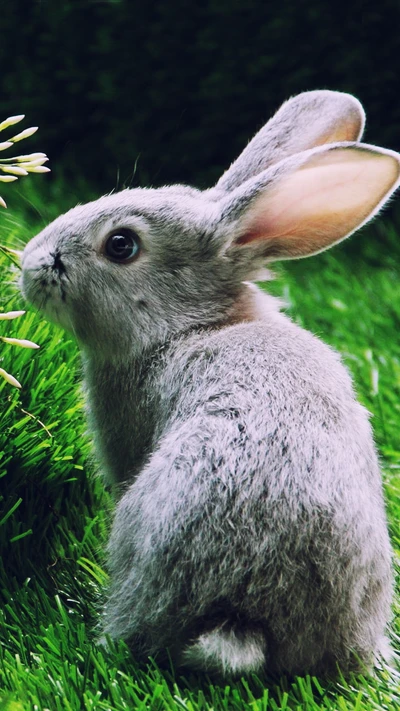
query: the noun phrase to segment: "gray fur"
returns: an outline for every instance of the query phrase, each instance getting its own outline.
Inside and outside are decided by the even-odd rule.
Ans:
[[[382,496],[381,477],[367,412],[355,399],[351,380],[337,353],[280,313],[277,301],[249,284],[270,253],[254,246],[239,248],[234,239],[242,215],[258,194],[305,161],[309,152],[332,150],[335,146],[320,147],[320,140],[343,115],[358,110],[356,141],[364,120],[354,98],[326,91],[306,93],[288,102],[258,135],[214,189],[204,193],[184,186],[127,190],[76,208],[57,219],[28,244],[24,252],[22,286],[25,296],[49,317],[75,333],[82,351],[89,420],[105,478],[114,486],[119,499],[108,549],[111,583],[103,621],[103,632],[127,640],[138,657],[152,654],[162,661],[167,649],[177,664],[226,675],[262,671],[293,673],[332,673],[338,663],[344,672],[370,665],[383,644],[392,594],[391,554]],[[141,256],[128,266],[106,260],[101,247],[113,228],[132,227],[142,239]]]

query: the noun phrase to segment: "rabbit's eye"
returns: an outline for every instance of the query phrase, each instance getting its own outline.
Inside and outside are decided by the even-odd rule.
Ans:
[[[107,240],[105,246],[105,252],[106,256],[115,261],[124,262],[132,259],[139,252],[139,239],[135,232],[128,229],[122,229],[110,236]]]

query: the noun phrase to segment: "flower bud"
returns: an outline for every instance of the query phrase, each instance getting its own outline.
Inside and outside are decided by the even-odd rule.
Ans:
[[[17,115],[9,117],[0,123],[0,131],[1,131],[11,126],[16,124],[25,118],[25,115]]]
[[[25,156],[26,160],[27,161],[22,161],[21,158],[23,157],[19,156],[14,159],[17,163],[18,163],[19,167],[24,167],[22,168],[28,169],[28,167],[34,167],[43,165],[44,163],[48,161],[48,157],[38,158],[30,160],[30,156]]]
[[[13,311],[0,313],[0,320],[11,320],[19,317],[25,314],[26,313],[23,309],[19,311]]]
[[[8,173],[19,176],[23,176],[28,175],[28,173],[25,169],[20,167],[14,166],[5,165],[0,163],[0,168],[3,172]]]
[[[21,161],[28,161],[40,159],[48,160],[48,158],[46,154],[42,152],[35,152],[37,153],[33,153],[25,155],[21,155],[14,158],[13,160],[20,162]]]
[[[24,169],[29,173],[44,173],[51,172],[51,171],[48,167],[41,165],[31,167],[29,164],[24,164],[25,168]]]
[[[2,377],[8,382],[12,385],[18,388],[22,387],[18,380],[4,370],[5,369],[0,368],[0,376]]]
[[[12,143],[15,143],[20,141],[31,136],[32,135],[38,130],[38,127],[30,127],[17,134],[9,139]]]
[[[11,345],[15,345],[24,348],[29,348],[36,349],[40,348],[40,346],[33,342],[25,339],[20,339],[8,337],[0,336],[0,340],[1,340],[6,343]]]

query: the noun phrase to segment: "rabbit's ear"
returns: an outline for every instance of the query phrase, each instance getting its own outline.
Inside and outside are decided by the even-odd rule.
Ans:
[[[225,250],[252,247],[256,254],[267,259],[287,259],[307,256],[321,251],[342,240],[370,219],[387,200],[400,183],[400,154],[364,144],[339,145],[317,149],[284,161],[256,179],[250,181],[221,202],[222,213],[221,226],[226,231],[230,222],[230,233],[235,236]]]
[[[318,90],[303,93],[285,102],[275,115],[254,137],[238,158],[223,175],[213,190],[217,193],[221,191],[228,192],[234,189],[251,177],[260,173],[272,165],[292,155],[324,144],[346,141],[360,141],[365,122],[365,114],[359,101],[349,94],[325,90]]]

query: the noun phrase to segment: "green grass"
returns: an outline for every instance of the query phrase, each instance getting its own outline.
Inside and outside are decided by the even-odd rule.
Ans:
[[[318,679],[251,679],[219,686],[199,674],[184,677],[172,670],[161,672],[153,662],[140,667],[123,643],[99,649],[93,641],[107,575],[104,569],[104,550],[113,504],[97,476],[86,431],[79,381],[79,355],[71,338],[32,312],[17,321],[0,323],[1,334],[28,338],[41,344],[40,352],[1,346],[1,366],[16,376],[24,386],[20,392],[1,380],[0,480],[0,711],[46,710],[55,711],[107,710],[202,711],[275,711],[287,709],[302,711],[365,709],[400,709],[400,667],[379,667],[374,677],[359,677],[327,684]],[[374,415],[372,420],[382,461],[391,535],[396,556],[400,547],[400,455],[399,432],[400,408],[400,292],[398,268],[400,249],[394,225],[380,221],[331,253],[277,267],[278,278],[267,287],[287,299],[292,317],[339,349],[353,374],[360,399]],[[29,186],[6,196],[11,210],[0,214],[1,242],[16,246],[25,241],[45,222],[79,199],[55,183],[45,204]],[[16,276],[5,257],[0,255],[3,280],[0,289],[0,310],[19,309],[23,302],[12,283]],[[398,601],[394,608],[393,637],[396,647],[399,631]]]

